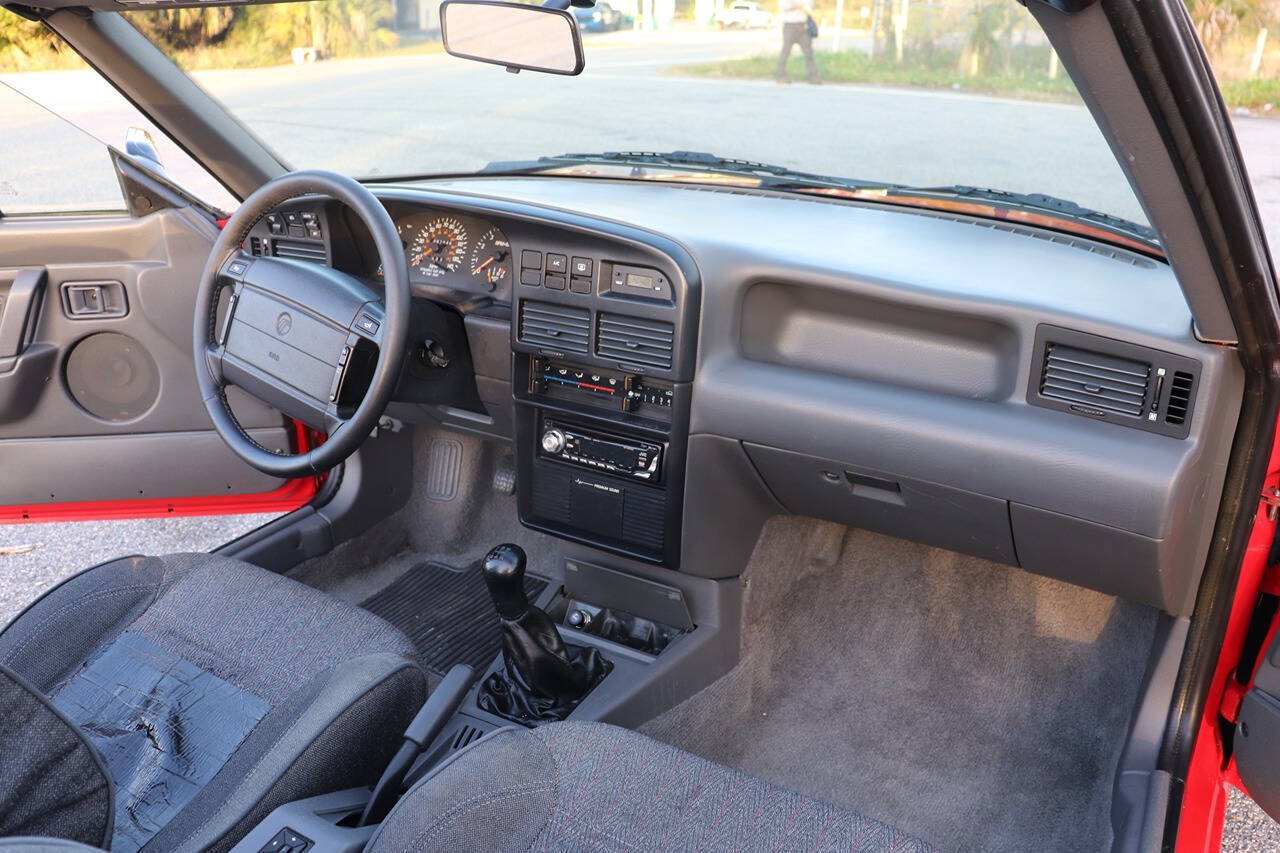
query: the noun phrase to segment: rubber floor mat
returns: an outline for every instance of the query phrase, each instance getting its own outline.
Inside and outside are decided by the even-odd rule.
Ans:
[[[501,646],[500,623],[487,592],[479,565],[458,569],[439,563],[429,562],[415,566],[391,584],[364,601],[361,606],[391,623],[405,633],[417,647],[421,665],[441,676],[456,663],[469,664],[478,674],[491,663]],[[548,586],[545,580],[526,574],[525,588],[532,601]]]

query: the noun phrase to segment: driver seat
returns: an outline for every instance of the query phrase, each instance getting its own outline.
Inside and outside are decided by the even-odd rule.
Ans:
[[[300,583],[243,562],[208,554],[179,554],[161,557],[131,557],[103,564],[72,577],[31,605],[0,634],[0,835],[53,836],[113,850],[226,850],[277,806],[292,800],[374,782],[400,744],[402,733],[427,696],[427,681],[408,638],[380,618]]]

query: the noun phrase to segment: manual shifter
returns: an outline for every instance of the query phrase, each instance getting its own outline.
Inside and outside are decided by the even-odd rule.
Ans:
[[[540,721],[563,719],[586,694],[613,667],[592,647],[567,649],[552,618],[529,601],[524,586],[526,555],[521,548],[513,544],[495,546],[486,556],[483,563],[484,579],[501,622],[504,671],[493,674],[483,682],[479,697],[481,707],[506,718],[528,724]]]

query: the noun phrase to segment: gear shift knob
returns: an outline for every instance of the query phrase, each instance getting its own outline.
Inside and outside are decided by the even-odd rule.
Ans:
[[[527,559],[524,550],[513,544],[500,544],[489,551],[483,561],[483,572],[485,581],[496,610],[504,620],[518,620],[530,606],[524,586],[524,579]]]

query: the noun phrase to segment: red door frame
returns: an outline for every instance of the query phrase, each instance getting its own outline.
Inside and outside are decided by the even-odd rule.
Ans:
[[[1263,592],[1280,592],[1280,577],[1268,572],[1268,561],[1278,522],[1269,518],[1267,506],[1259,503],[1243,561],[1226,631],[1188,769],[1176,843],[1177,853],[1217,853],[1220,849],[1230,786],[1248,793],[1238,774],[1233,757],[1228,756],[1221,732],[1223,723],[1235,724],[1240,702],[1253,683],[1241,684],[1235,676],[1258,597]],[[1268,494],[1280,484],[1280,431],[1278,427],[1277,442],[1273,446],[1264,486]],[[1279,623],[1273,622],[1264,650],[1268,648]]]
[[[284,513],[292,511],[311,501],[323,480],[323,474],[290,480],[270,491],[252,494],[200,496],[176,498],[149,498],[0,506],[0,525],[9,524],[103,520],[233,514]],[[304,452],[320,444],[320,437],[298,422],[293,420],[295,449]]]

